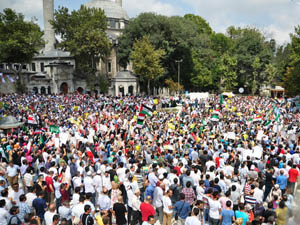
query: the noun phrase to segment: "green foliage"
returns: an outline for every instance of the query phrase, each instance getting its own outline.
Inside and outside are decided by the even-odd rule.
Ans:
[[[289,62],[285,75],[283,79],[283,84],[286,90],[288,95],[291,96],[299,95],[300,93],[300,87],[299,83],[300,79],[300,26],[296,26],[298,27],[295,27],[295,33],[290,35],[291,39],[291,50],[289,58]]]
[[[147,81],[148,83],[148,94],[150,94],[150,82],[155,80],[157,79],[163,74],[164,70],[162,66],[160,61],[164,54],[165,54],[164,50],[161,49],[155,50],[154,46],[151,44],[147,36],[145,36],[141,39],[136,41],[133,46],[133,50],[131,53],[130,58],[132,62],[133,66],[134,73],[141,76],[142,81]]]
[[[68,8],[62,7],[55,11],[55,19],[51,23],[56,33],[60,35],[62,40],[58,46],[70,52],[76,59],[77,70],[81,73],[85,73],[94,76],[96,71],[96,65],[99,61],[100,58],[105,59],[110,54],[111,44],[106,35],[107,23],[107,19],[102,9],[88,8],[82,5],[79,10],[73,10],[70,14]]]
[[[191,56],[191,48],[199,41],[199,34],[197,31],[197,25],[191,21],[178,16],[168,17],[151,13],[143,13],[131,20],[119,40],[118,60],[124,68],[128,64],[133,46],[135,40],[139,40],[146,35],[153,46],[157,49],[162,49],[166,52],[161,61],[165,71],[164,75],[152,85],[158,85],[163,84],[165,79],[170,78],[176,81],[177,67],[176,60],[183,59],[183,63],[181,65],[181,72],[182,76],[181,83],[183,83],[186,88],[191,86],[190,80],[193,68],[193,62]]]
[[[179,92],[183,90],[183,85],[179,84],[181,83],[175,82],[171,79],[167,79],[166,78],[165,83],[169,89],[171,93],[171,95],[175,93],[175,92]]]
[[[220,61],[218,68],[220,75],[221,79],[220,84],[221,91],[231,91],[238,85],[237,80],[237,74],[236,70],[237,60],[236,56],[231,56],[227,53],[225,53],[225,54],[221,56]]]
[[[91,91],[95,91],[95,90],[98,86],[100,90],[102,93],[107,93],[108,91],[109,85],[109,81],[105,75],[106,74],[98,74],[95,76],[88,76],[86,82],[87,80],[87,85]]]
[[[44,45],[44,42],[42,38],[43,33],[40,29],[38,25],[33,22],[35,21],[25,21],[23,15],[15,12],[12,9],[6,8],[0,15],[0,62],[4,62],[9,64],[10,68],[15,74],[17,76],[21,76],[21,71],[23,64],[29,63],[32,59]],[[19,66],[19,70],[15,70],[12,66],[13,62],[14,63],[22,64]]]
[[[209,24],[206,20],[199,16],[192,14],[187,14],[183,17],[186,19],[191,21],[196,24],[198,29],[198,33],[212,34],[212,30]]]

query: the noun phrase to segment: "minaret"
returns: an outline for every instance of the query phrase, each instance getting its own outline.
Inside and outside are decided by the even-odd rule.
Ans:
[[[116,0],[116,3],[120,5],[122,8],[122,0]]]
[[[54,20],[54,0],[43,0],[43,6],[44,24],[44,38],[46,43],[45,46],[45,52],[50,51],[54,49],[55,39],[55,33],[53,28],[49,21],[52,20]]]

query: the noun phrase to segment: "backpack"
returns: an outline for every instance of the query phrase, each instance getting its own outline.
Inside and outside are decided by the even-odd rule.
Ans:
[[[8,225],[12,225],[12,219],[15,217],[17,218],[17,225],[22,225],[22,221],[15,215],[15,216],[12,216],[9,220]]]

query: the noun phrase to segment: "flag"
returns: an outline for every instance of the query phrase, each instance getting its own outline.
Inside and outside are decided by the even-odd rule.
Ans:
[[[223,97],[224,99],[223,94],[221,94],[220,101],[220,105],[224,104],[223,103]]]
[[[271,101],[267,106],[267,107],[269,110],[272,106],[273,105]]]
[[[257,117],[253,118],[253,122],[261,122],[262,120],[262,116],[255,116]]]
[[[28,115],[27,123],[30,124],[37,124],[37,122],[35,118],[31,115],[29,117]]]
[[[43,144],[44,142],[44,136],[41,134],[40,133],[39,144]]]
[[[211,118],[211,122],[212,121],[218,122],[219,120],[219,115],[217,114],[213,114]]]
[[[141,113],[139,113],[137,120],[137,126],[138,128],[142,128],[143,126],[143,125],[145,118],[145,114]]]
[[[144,114],[148,116],[152,116],[153,112],[153,109],[143,104],[142,104],[140,109],[140,113]]]
[[[51,133],[53,133],[58,134],[59,132],[59,127],[55,125],[51,125],[49,128],[51,129],[49,129]]]
[[[272,120],[266,120],[264,124],[265,127],[269,126],[272,122]]]
[[[192,134],[191,134],[195,142],[197,142],[201,139],[195,135],[193,131]]]

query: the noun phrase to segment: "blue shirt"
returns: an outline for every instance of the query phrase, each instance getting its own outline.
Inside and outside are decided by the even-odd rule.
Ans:
[[[234,211],[232,210],[225,210],[227,209],[221,211],[222,220],[222,224],[220,225],[232,225],[232,217],[234,217]]]
[[[279,184],[281,190],[285,189],[287,185],[287,180],[286,176],[282,175],[281,175],[279,176],[278,176],[276,180],[276,184]]]
[[[243,224],[241,225],[246,225],[246,224],[249,220],[249,216],[244,212],[239,211],[235,211],[236,219],[241,218],[243,218]]]
[[[148,186],[145,191],[145,197],[150,196],[151,196],[152,200],[154,197],[154,191],[155,187],[151,184],[149,185]]]
[[[180,218],[185,219],[188,217],[190,210],[191,210],[190,205],[188,202],[182,201],[178,201],[176,202],[174,207],[176,212]]]
[[[46,202],[45,200],[40,198],[37,198],[33,200],[32,204],[33,208],[35,208],[37,216],[38,216],[42,219],[44,219],[45,210],[47,207]]]

